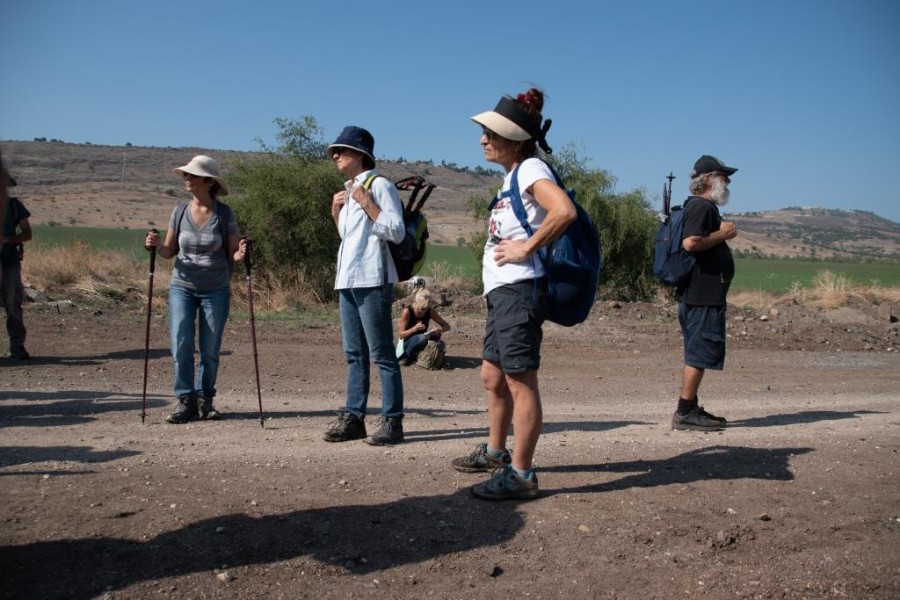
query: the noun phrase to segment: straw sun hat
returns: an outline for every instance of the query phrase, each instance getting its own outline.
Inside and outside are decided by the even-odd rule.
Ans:
[[[228,194],[228,190],[221,176],[218,164],[215,160],[208,156],[202,155],[196,155],[187,165],[173,169],[177,173],[182,176],[186,173],[201,177],[206,177],[215,180],[219,185],[218,196],[224,196]]]

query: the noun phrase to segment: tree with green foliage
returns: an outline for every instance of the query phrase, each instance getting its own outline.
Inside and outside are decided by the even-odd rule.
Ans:
[[[334,298],[335,259],[340,241],[330,212],[332,195],[343,186],[343,178],[325,156],[326,145],[322,138],[322,130],[313,117],[307,116],[298,121],[280,118],[276,120],[278,146],[271,148],[260,142],[264,152],[257,156],[230,161],[228,181],[234,197],[230,202],[243,231],[254,240],[254,263],[284,283],[300,278],[318,298],[325,300]]]
[[[567,186],[575,190],[577,200],[591,216],[601,233],[603,256],[603,266],[601,276],[601,290],[605,295],[624,300],[645,300],[651,297],[658,284],[652,274],[653,247],[657,228],[657,219],[643,189],[637,189],[623,194],[615,192],[615,177],[606,170],[589,168],[585,159],[580,159],[573,144],[568,144],[551,156],[551,162]]]

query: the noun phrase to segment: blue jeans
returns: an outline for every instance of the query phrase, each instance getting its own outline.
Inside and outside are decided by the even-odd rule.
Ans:
[[[223,333],[230,309],[230,288],[227,286],[213,290],[203,291],[192,290],[178,285],[172,285],[169,290],[169,325],[171,337],[171,347],[174,364],[174,392],[180,398],[202,396],[212,399],[216,393],[215,386],[219,364],[219,357]],[[198,312],[200,316],[199,323],[199,340],[200,362],[195,385],[194,372],[195,332],[195,318]]]
[[[420,352],[426,347],[428,340],[427,335],[423,333],[421,334],[415,334],[404,340],[404,355],[411,360],[415,360]]]
[[[388,284],[380,287],[339,289],[343,349],[348,365],[346,410],[360,418],[365,417],[370,385],[370,356],[378,368],[382,391],[382,415],[387,418],[403,418],[403,390],[400,369],[393,345],[393,328],[391,311],[393,291],[393,286]]]

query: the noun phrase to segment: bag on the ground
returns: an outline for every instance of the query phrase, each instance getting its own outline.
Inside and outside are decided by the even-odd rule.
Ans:
[[[436,186],[426,182],[421,176],[413,176],[396,182],[396,187],[401,190],[413,190],[403,212],[405,231],[404,239],[399,243],[387,242],[400,281],[406,281],[419,273],[425,261],[427,253],[427,240],[429,236],[427,220],[421,210],[428,197]],[[382,175],[372,175],[363,184],[364,189],[370,189],[372,182]],[[415,204],[416,196],[424,189],[421,199]]]
[[[537,251],[544,266],[548,284],[548,320],[563,326],[573,326],[582,322],[586,319],[594,303],[602,264],[601,240],[600,235],[591,217],[575,200],[575,191],[565,187],[552,165],[551,170],[559,186],[564,189],[576,208],[577,217],[560,236],[548,246]],[[529,237],[533,235],[520,194],[517,175],[518,165],[512,174],[509,194],[512,209]]]
[[[416,365],[422,368],[435,370],[443,368],[446,344],[441,340],[428,340],[426,345],[417,356]]]
[[[686,283],[690,278],[696,261],[693,255],[686,251],[682,245],[683,235],[683,222],[685,205],[674,207],[659,214],[660,221],[654,246],[653,275],[666,285],[675,286],[680,286]]]

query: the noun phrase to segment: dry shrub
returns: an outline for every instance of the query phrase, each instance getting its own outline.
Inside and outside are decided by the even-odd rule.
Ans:
[[[870,304],[879,304],[885,302],[900,302],[900,288],[896,287],[887,288],[877,285],[857,285],[845,277],[834,273],[829,270],[823,270],[818,273],[813,282],[812,286],[805,287],[795,284],[785,298],[796,303],[824,309],[835,309],[853,302],[858,302]]]
[[[447,262],[443,261],[438,261],[429,264],[428,270],[430,279],[433,279],[435,285],[443,289],[465,292],[469,292],[481,284],[480,279],[469,277],[466,276],[464,270],[459,266],[454,266]]]
[[[758,310],[765,310],[773,306],[784,299],[784,297],[771,292],[761,291],[748,291],[729,292],[728,299],[728,303],[737,307]]]
[[[320,304],[328,300],[317,297],[313,286],[306,284],[301,273],[297,272],[287,275],[277,276],[269,272],[251,271],[251,278],[254,307],[256,309],[280,312],[295,309],[301,306],[313,304]],[[247,302],[247,291],[246,276],[241,265],[236,265],[237,269],[241,270],[241,278],[232,282],[233,301],[237,301],[243,303]]]
[[[91,249],[84,241],[77,241],[70,246],[34,247],[30,250],[23,265],[23,276],[30,285],[49,294],[72,294],[84,297],[110,298],[119,300],[127,297],[130,292],[147,293],[149,263],[145,260],[138,260],[122,251]],[[169,274],[167,269],[157,269],[154,279],[162,287],[168,286]]]

